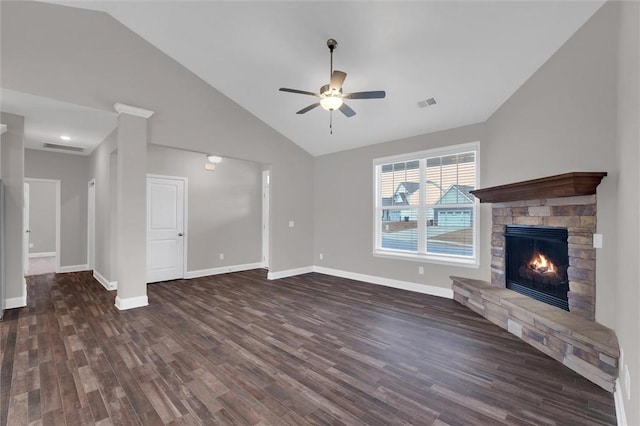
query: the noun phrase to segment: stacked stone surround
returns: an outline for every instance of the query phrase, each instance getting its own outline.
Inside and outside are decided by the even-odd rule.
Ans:
[[[596,231],[596,194],[588,195],[533,199],[520,201],[497,202],[492,204],[491,269],[491,282],[454,277],[452,286],[455,300],[520,338],[608,391],[613,392],[618,373],[619,349],[615,332],[595,321],[595,291],[596,251],[593,247],[593,235]],[[512,224],[518,225],[567,228],[569,265],[568,272],[569,288],[568,299],[570,313],[506,288],[505,275],[505,227]]]
[[[596,322],[578,316],[506,288],[499,288],[485,281],[456,277],[451,277],[455,300],[533,346],[609,392],[614,392],[618,369],[619,349],[616,335],[612,330]]]
[[[593,247],[593,235],[596,230],[596,194],[592,195],[494,203],[492,207],[491,264],[491,284],[496,287],[505,288],[505,225],[509,224],[568,228],[569,265],[568,272],[569,286],[568,300],[570,312],[585,319],[595,320],[595,285],[596,251]]]

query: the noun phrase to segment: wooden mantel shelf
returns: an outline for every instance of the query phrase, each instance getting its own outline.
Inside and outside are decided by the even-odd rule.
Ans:
[[[595,194],[597,186],[599,185],[603,177],[607,176],[607,172],[573,172],[515,183],[470,191],[473,195],[479,199],[481,203],[489,203],[504,202],[548,198],[552,198]]]

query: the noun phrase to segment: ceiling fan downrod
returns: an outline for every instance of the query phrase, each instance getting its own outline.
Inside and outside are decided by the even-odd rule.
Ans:
[[[334,39],[328,39],[327,41],[327,45],[330,51],[330,75],[329,79],[330,81],[333,74],[333,51],[337,48],[338,42]]]

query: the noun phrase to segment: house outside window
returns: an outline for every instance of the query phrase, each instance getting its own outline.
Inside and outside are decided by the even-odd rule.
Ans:
[[[450,263],[478,267],[477,245],[478,239],[478,202],[470,192],[478,187],[478,168],[479,146],[478,142],[374,160],[375,206],[374,255],[396,257],[438,263]]]

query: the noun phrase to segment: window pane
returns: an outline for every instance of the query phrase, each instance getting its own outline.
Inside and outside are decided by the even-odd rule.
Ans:
[[[388,164],[380,166],[380,187],[381,195],[380,206],[416,206],[420,203],[419,196],[419,161],[415,160],[411,161]]]
[[[386,249],[403,250],[417,252],[418,244],[417,219],[418,214],[417,209],[394,209],[392,210],[383,210],[381,225],[381,248]]]
[[[427,253],[432,254],[440,254],[466,256],[473,256],[473,207],[437,207],[427,209],[427,230],[426,235]]]
[[[450,155],[441,157],[433,157],[427,159],[426,175],[426,203],[430,205],[437,204],[474,204],[474,197],[468,192],[475,189],[475,152],[470,152],[466,153]]]

